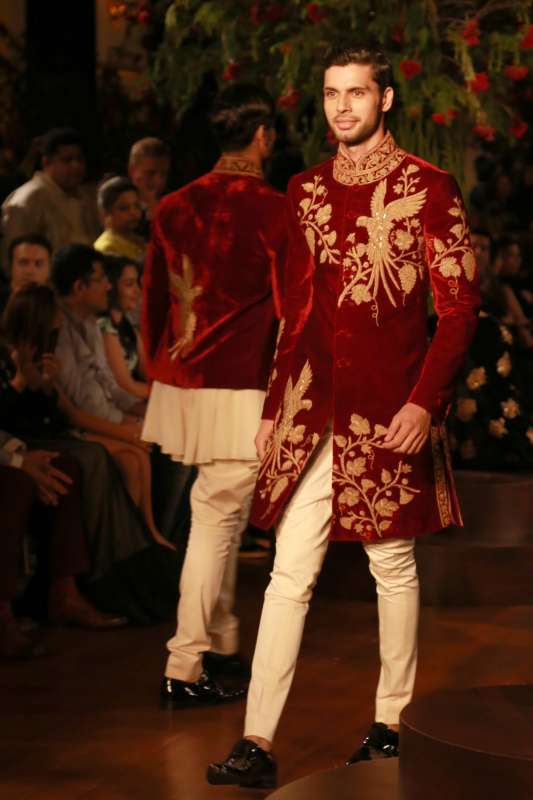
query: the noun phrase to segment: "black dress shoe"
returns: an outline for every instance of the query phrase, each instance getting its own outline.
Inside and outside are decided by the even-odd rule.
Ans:
[[[384,758],[397,757],[399,754],[399,736],[398,732],[392,730],[384,723],[374,722],[367,735],[360,746],[350,757],[346,762],[347,767],[348,766],[361,761],[367,761],[379,758]]]
[[[250,788],[275,788],[277,784],[277,767],[276,762],[272,754],[266,751],[250,740],[243,739],[238,741],[229,755],[224,762],[210,764],[207,770],[207,780],[210,784],[219,785],[234,785]]]
[[[242,698],[245,693],[245,688],[228,689],[224,688],[211,679],[207,674],[203,673],[201,678],[196,682],[186,682],[170,678],[164,677],[161,684],[161,698],[164,705],[171,708],[182,708],[202,706],[208,706],[235,701]]]
[[[209,651],[203,653],[203,665],[208,674],[217,677],[228,677],[241,679],[246,681],[250,679],[251,672],[249,664],[237,653],[230,655],[224,655]]]

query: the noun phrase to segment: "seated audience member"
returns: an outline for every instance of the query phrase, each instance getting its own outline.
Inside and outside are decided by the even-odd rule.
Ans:
[[[529,349],[533,348],[533,334],[532,330],[533,312],[533,287],[531,278],[523,267],[521,246],[519,241],[511,236],[505,236],[498,243],[496,250],[495,269],[502,289],[505,306],[505,321],[516,330],[519,342],[524,348]]]
[[[21,442],[0,431],[0,472],[0,502],[2,509],[2,534],[0,538],[0,657],[27,658],[42,654],[42,649],[19,629],[12,610],[12,603],[17,593],[18,566],[24,537],[30,530],[44,545],[47,563],[44,569],[48,586],[47,617],[57,624],[99,629],[117,627],[127,623],[125,618],[102,613],[92,606],[79,591],[75,577],[90,570],[81,510],[81,475],[79,466],[72,457],[43,450],[21,451]],[[12,444],[15,440],[18,452],[13,452]]]
[[[139,282],[139,266],[126,258],[118,258],[108,257],[105,265],[106,273],[111,285],[109,296],[109,311],[98,319],[102,333],[107,361],[119,386],[142,400],[147,400],[149,393],[149,388],[146,382],[145,361],[143,345],[139,334],[129,320],[127,314],[135,311],[140,307],[141,289]]]
[[[102,253],[125,257],[142,266],[145,254],[146,242],[137,232],[142,214],[138,190],[129,179],[120,177],[113,177],[103,183],[98,190],[98,204],[105,230],[94,243],[94,248]]]
[[[51,268],[51,246],[47,239],[39,234],[30,233],[16,238],[8,246],[7,264],[8,282],[0,294],[0,312],[4,309],[11,294],[31,283],[45,284],[49,281]]]
[[[152,219],[157,205],[167,186],[171,163],[170,150],[164,142],[154,137],[146,137],[134,143],[130,150],[128,168],[129,176],[139,192],[143,215],[139,228],[139,232],[147,241],[150,233],[150,223]]]
[[[133,621],[146,622],[161,618],[174,611],[176,558],[171,550],[159,546],[126,491],[117,468],[104,447],[89,440],[90,434],[69,431],[73,427],[123,435],[125,452],[131,451],[127,432],[118,430],[123,427],[75,409],[55,383],[59,365],[52,349],[61,318],[53,291],[49,287],[30,285],[13,296],[4,315],[5,336],[11,347],[0,354],[0,429],[8,430],[31,449],[48,450],[73,457],[81,467],[83,480],[81,507],[90,559],[90,568],[83,585],[90,597],[102,608],[127,614]],[[122,443],[115,439],[117,447]]]
[[[93,243],[100,229],[94,194],[90,188],[83,185],[86,170],[85,159],[81,137],[76,131],[66,128],[50,130],[42,139],[42,170],[36,172],[32,178],[9,195],[2,205],[2,223],[4,240],[7,244],[19,236],[30,233],[38,233],[47,238],[54,252],[72,242]]]
[[[153,518],[151,494],[151,471],[148,447],[140,440],[141,425],[146,403],[118,386],[107,362],[102,336],[96,315],[107,310],[110,285],[105,273],[103,256],[86,245],[71,245],[58,253],[53,260],[52,280],[58,294],[63,315],[57,347],[57,354],[60,366],[57,382],[66,400],[70,402],[69,416],[74,425],[88,430],[92,439],[102,442],[118,463],[134,501],[140,508],[154,537],[163,544],[167,543],[157,530]],[[89,414],[90,420],[85,419],[84,414]]]
[[[499,319],[505,317],[506,309],[503,294],[503,288],[499,280],[493,263],[494,243],[489,232],[480,228],[474,228],[471,233],[471,241],[478,269],[480,290],[483,310]]]

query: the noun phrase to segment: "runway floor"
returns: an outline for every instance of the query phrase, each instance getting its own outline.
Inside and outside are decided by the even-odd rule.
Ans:
[[[106,633],[51,629],[44,633],[52,654],[32,663],[0,663],[0,800],[242,800],[258,796],[258,792],[210,787],[204,781],[206,762],[223,757],[241,732],[243,704],[210,709],[167,712],[158,707],[158,685],[164,661],[164,641],[173,630],[170,624],[144,629],[127,629]],[[318,592],[310,612],[300,662],[275,749],[281,766],[280,783],[286,783],[315,771],[340,766],[370,723],[378,665],[375,605],[329,598]],[[531,682],[533,674],[533,609],[529,607],[423,608],[417,695],[438,688]],[[239,595],[244,654],[251,655],[267,572],[266,564],[243,564]]]

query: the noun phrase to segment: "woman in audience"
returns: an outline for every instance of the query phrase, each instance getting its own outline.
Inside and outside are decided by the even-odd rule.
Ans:
[[[145,360],[142,342],[139,334],[128,318],[128,313],[135,313],[139,307],[141,296],[139,266],[126,258],[117,258],[109,256],[106,260],[105,269],[111,288],[109,295],[109,311],[100,317],[99,322],[103,337],[107,360],[119,386],[142,400],[147,400],[149,393],[149,387],[145,380]]]
[[[126,177],[114,177],[107,180],[98,188],[98,205],[105,230],[94,243],[95,249],[103,253],[129,258],[142,265],[145,256],[146,244],[143,238],[137,232],[142,215],[142,210],[137,187]]]
[[[177,560],[173,551],[154,542],[142,519],[128,497],[116,468],[103,448],[69,433],[69,427],[92,428],[107,422],[75,408],[56,387],[55,380],[59,365],[53,351],[61,316],[52,290],[44,286],[30,285],[12,297],[4,318],[5,335],[10,344],[10,358],[0,362],[0,427],[25,440],[30,447],[44,448],[70,454],[80,462],[83,471],[82,509],[87,533],[91,564],[88,586],[91,598],[99,601],[103,607],[121,611],[134,620],[143,622],[163,617],[171,610],[175,592],[174,586]]]

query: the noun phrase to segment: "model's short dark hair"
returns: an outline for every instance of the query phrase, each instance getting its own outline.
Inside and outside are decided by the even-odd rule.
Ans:
[[[22,244],[37,245],[42,247],[47,250],[50,257],[52,254],[52,246],[48,239],[43,235],[36,233],[27,233],[19,236],[10,241],[8,248],[8,266],[11,267],[13,260],[16,248]]]
[[[275,108],[273,100],[266,90],[256,85],[244,83],[235,83],[223,90],[215,100],[210,117],[213,130],[222,151],[230,152],[245,148],[251,143],[258,128],[263,125],[269,128],[274,127],[275,117]]]
[[[62,128],[55,128],[50,130],[44,134],[41,140],[41,153],[43,157],[51,158],[58,152],[61,147],[74,145],[79,146],[82,151],[85,151],[84,143],[79,132],[72,128],[64,127]]]
[[[57,311],[57,304],[53,290],[49,286],[32,283],[12,294],[5,310],[2,321],[3,332],[6,339],[13,348],[25,344],[35,347],[39,353],[46,352]]]
[[[370,44],[355,44],[348,47],[332,47],[328,50],[324,62],[324,69],[326,70],[334,66],[347,66],[352,64],[361,65],[370,65],[373,69],[373,76],[382,93],[388,87],[393,85],[393,75],[392,66],[386,54],[378,45]]]
[[[54,257],[52,267],[52,282],[59,296],[69,296],[76,281],[88,282],[93,272],[95,261],[103,265],[105,261],[104,255],[88,245],[80,244],[71,244],[59,250]]]
[[[110,178],[100,185],[97,195],[98,208],[102,211],[109,212],[121,194],[128,192],[134,192],[138,195],[138,189],[129,178],[119,176]]]

